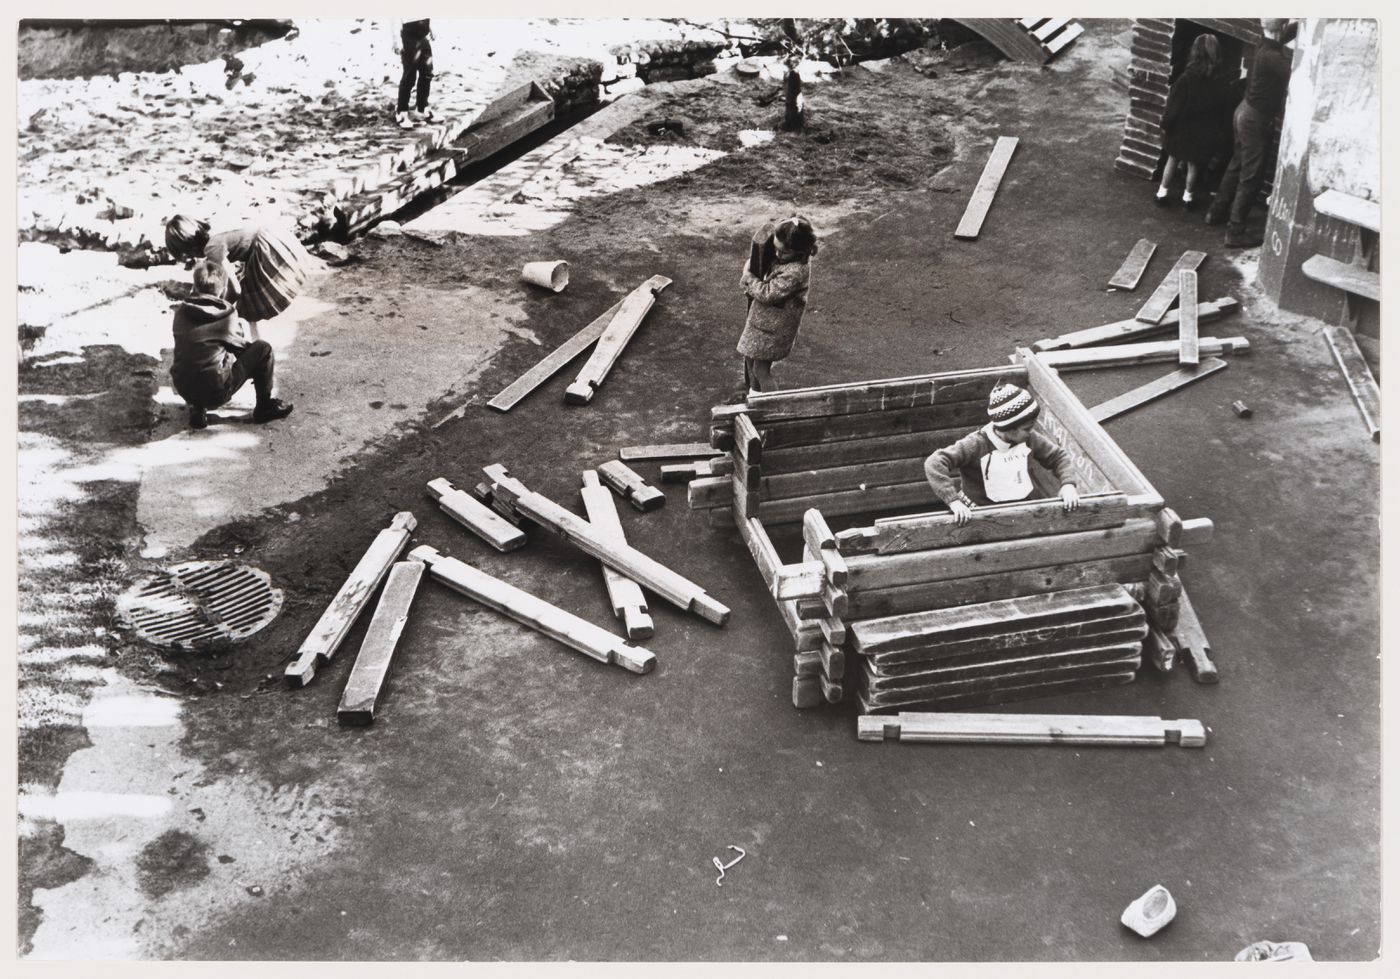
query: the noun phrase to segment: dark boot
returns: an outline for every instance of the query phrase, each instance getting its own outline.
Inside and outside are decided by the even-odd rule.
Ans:
[[[292,412],[294,407],[291,403],[287,403],[275,398],[271,398],[256,404],[253,414],[253,423],[262,424],[284,418]]]
[[[1208,225],[1221,225],[1227,222],[1229,215],[1229,207],[1227,203],[1224,207],[1220,206],[1217,198],[1206,211],[1204,218],[1204,223]]]
[[[208,424],[207,410],[204,407],[196,405],[189,405],[189,420],[190,428],[196,430],[201,430],[207,428]]]
[[[1232,224],[1227,229],[1224,239],[1225,246],[1231,248],[1251,248],[1260,246],[1263,242],[1262,236],[1255,235],[1247,231],[1245,227]]]

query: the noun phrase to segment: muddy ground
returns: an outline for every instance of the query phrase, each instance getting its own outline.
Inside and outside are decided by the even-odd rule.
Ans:
[[[176,925],[140,941],[147,957],[200,959],[383,959],[891,961],[1225,960],[1256,939],[1307,941],[1318,959],[1372,959],[1379,948],[1377,461],[1313,323],[1280,316],[1252,291],[1254,256],[1227,253],[1197,215],[1151,207],[1151,186],[1111,169],[1127,95],[1114,82],[1128,23],[1103,21],[1046,71],[1003,63],[946,63],[930,78],[899,61],[809,88],[810,131],[740,151],[680,179],[583,203],[565,224],[526,237],[364,240],[356,262],[320,285],[319,298],[377,318],[407,362],[434,328],[401,300],[415,289],[519,295],[518,267],[537,256],[567,257],[574,273],[563,294],[524,293],[530,328],[552,347],[652,273],[673,279],[592,406],[564,407],[568,370],[505,416],[482,404],[541,356],[530,342],[509,343],[477,379],[395,433],[315,496],[206,534],[193,556],[235,556],[264,568],[288,596],[280,619],[250,642],[216,655],[124,659],[123,669],[186,695],[184,749],[209,781],[251,779],[305,816],[256,841],[202,811],[140,859],[149,899],[174,902],[241,845],[278,855],[288,872],[240,882],[248,896],[159,919]],[[1034,712],[1151,714],[1204,720],[1212,741],[1201,751],[860,744],[851,703],[801,712],[790,707],[791,643],[738,534],[688,510],[679,487],[656,513],[621,512],[630,542],[704,585],[734,612],[722,629],[655,602],[657,671],[641,677],[595,663],[429,582],[417,597],[381,716],[370,729],[337,728],[334,710],[364,623],[307,690],[286,690],[280,672],[376,531],[402,508],[418,515],[416,538],[606,625],[606,598],[595,561],[537,529],[526,549],[502,556],[464,533],[425,498],[424,483],[440,475],[466,486],[495,461],[553,499],[578,509],[578,474],[633,444],[704,440],[710,408],[738,389],[739,268],[756,222],[795,209],[809,216],[823,237],[802,337],[777,376],[789,386],[1000,364],[1019,343],[1132,316],[1176,253],[1202,248],[1201,297],[1237,296],[1246,310],[1205,332],[1248,337],[1253,349],[1221,375],[1109,424],[1109,429],[1175,510],[1215,520],[1216,538],[1191,553],[1184,576],[1220,661],[1219,687],[1145,669],[1134,685],[1018,705]],[[757,83],[663,107],[685,130],[656,137],[734,151],[737,130],[771,127],[782,110]],[[950,237],[996,134],[1022,140],[978,241]],[[1122,907],[1156,882],[1177,896],[1178,920],[1148,943],[1117,924]],[[1068,376],[1083,402],[1094,404],[1166,371],[1161,365]],[[1140,236],[1159,241],[1159,256],[1134,294],[1102,286]],[[749,854],[716,888],[710,859],[732,843]],[[343,398],[393,402],[396,392],[364,389]],[[464,397],[472,401],[462,418],[429,427]],[[1249,421],[1229,411],[1236,398],[1255,408]],[[444,387],[462,372],[443,363]]]

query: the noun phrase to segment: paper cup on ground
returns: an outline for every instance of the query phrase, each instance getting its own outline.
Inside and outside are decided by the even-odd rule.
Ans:
[[[550,290],[557,293],[565,288],[569,280],[569,270],[567,261],[544,261],[527,263],[524,267],[522,273],[522,279],[527,282]]]

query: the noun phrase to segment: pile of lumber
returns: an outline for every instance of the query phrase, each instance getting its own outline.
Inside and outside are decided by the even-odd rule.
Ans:
[[[1141,606],[1123,586],[1116,583],[937,610],[863,620],[850,625],[851,647],[860,656],[858,678],[860,705],[866,713],[921,705],[936,709],[1005,702],[1057,692],[1093,688],[1132,681],[1140,664],[1149,622]]]
[[[1180,652],[1204,683],[1215,679],[1203,634],[1187,631],[1184,595],[1178,572],[1187,546],[1210,539],[1210,520],[1181,520],[1040,355],[1023,349],[1011,367],[944,373],[762,394],[712,410],[711,444],[729,452],[730,473],[690,480],[689,503],[735,523],[794,641],[792,699],[799,708],[840,701],[850,686],[872,705],[914,702],[994,702],[1057,692],[1086,679],[1108,682],[1132,679],[1142,658],[1169,670]],[[1055,498],[979,507],[965,526],[937,502],[923,474],[923,459],[983,423],[989,390],[1000,379],[1030,388],[1042,406],[1037,427],[1075,460],[1081,504],[1070,512]],[[1046,596],[1072,602],[1080,590],[1106,587],[1120,606],[1112,629],[1076,646],[1069,632],[1030,636],[1022,600]],[[941,646],[966,606],[1007,620],[977,637],[1000,645],[995,656],[970,660]],[[905,650],[882,660],[876,637],[882,627],[903,630],[899,642],[917,649],[922,629],[930,658],[957,657],[931,666]],[[768,528],[801,521],[801,555],[781,556]],[[827,517],[868,513],[874,522],[832,533]],[[1032,477],[1044,496],[1056,495],[1051,476],[1032,466]],[[913,508],[925,511],[874,518],[880,510]],[[916,691],[912,701],[898,699],[907,688]]]

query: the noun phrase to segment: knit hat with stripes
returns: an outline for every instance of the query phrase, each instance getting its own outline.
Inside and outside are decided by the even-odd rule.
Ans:
[[[1040,410],[1038,403],[1028,390],[1007,382],[1001,382],[994,387],[989,397],[988,416],[996,429],[1007,429],[1015,427],[1035,418]]]

